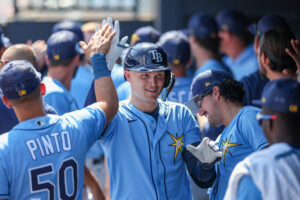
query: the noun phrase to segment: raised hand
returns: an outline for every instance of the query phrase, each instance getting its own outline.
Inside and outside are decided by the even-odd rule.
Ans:
[[[99,30],[94,34],[88,43],[87,45],[84,41],[80,41],[80,45],[84,51],[86,55],[91,56],[97,53],[102,53],[107,54],[111,45],[111,42],[113,38],[116,34],[116,30],[113,30],[112,32],[112,27],[107,23]]]
[[[294,52],[291,52],[293,51],[287,48],[285,49],[286,53],[290,55],[292,57],[298,68],[297,72],[296,73],[298,76],[300,73],[300,42],[297,40],[291,39],[291,44],[293,48]]]

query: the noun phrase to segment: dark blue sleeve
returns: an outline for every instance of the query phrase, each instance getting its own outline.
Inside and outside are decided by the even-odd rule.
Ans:
[[[261,98],[262,91],[268,80],[263,80],[259,73],[258,69],[257,71],[245,77],[241,80],[240,81],[243,85],[245,91],[245,95],[243,99],[243,104],[246,105],[253,105],[252,102],[252,100]]]
[[[212,186],[216,177],[215,169],[215,165],[213,164],[205,164],[201,163],[198,159],[191,154],[188,150],[184,149],[182,155],[189,173],[192,178],[197,185],[201,188],[208,188]],[[191,145],[196,146],[200,143],[198,142]]]
[[[84,106],[85,107],[92,104],[96,102],[96,98],[94,88],[94,80],[93,83],[92,83],[87,96],[85,101]]]
[[[238,200],[261,200],[262,198],[261,193],[255,185],[251,177],[249,176],[243,176],[239,182],[237,194]]]
[[[51,114],[58,115],[57,111],[51,106],[48,104],[44,102],[43,103],[45,111],[47,114]]]

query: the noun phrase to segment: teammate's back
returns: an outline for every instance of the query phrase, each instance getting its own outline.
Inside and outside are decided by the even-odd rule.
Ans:
[[[73,198],[82,196],[82,190],[77,189],[83,187],[83,172],[86,152],[97,139],[104,126],[105,116],[101,110],[93,106],[93,108],[88,108],[61,116],[49,115],[28,120],[15,126],[9,133],[1,135],[0,140],[0,147],[1,151],[0,158],[3,168],[7,169],[7,176],[10,177],[10,190],[15,192],[10,194],[10,199],[28,199],[34,197],[44,199],[57,199],[67,197]]]

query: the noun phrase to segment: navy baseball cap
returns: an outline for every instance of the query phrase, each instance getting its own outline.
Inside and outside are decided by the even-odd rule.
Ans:
[[[132,34],[131,39],[131,45],[137,44],[143,42],[145,42],[156,43],[159,39],[161,35],[161,33],[157,30],[151,26],[144,26],[139,28]]]
[[[198,106],[198,102],[202,100],[206,95],[208,95],[214,86],[217,85],[226,80],[233,79],[233,78],[230,73],[222,71],[214,70],[207,70],[201,73],[193,80],[191,88],[193,98],[188,101],[185,105],[191,110],[194,115],[196,115],[199,109]]]
[[[83,33],[81,29],[81,24],[77,22],[69,20],[65,20],[55,24],[52,30],[52,33],[59,32],[57,31],[67,30],[72,32],[76,34],[78,38],[79,41],[84,41],[84,38]]]
[[[218,27],[216,22],[214,18],[206,14],[200,13],[196,13],[198,14],[194,14],[189,20],[188,25],[188,31],[189,35],[194,35],[195,37],[202,38],[215,38],[217,37]]]
[[[291,30],[290,26],[284,18],[277,15],[271,14],[269,14],[264,16],[256,23],[254,23],[250,24],[248,28],[249,32],[258,37],[260,37],[266,32],[272,29],[276,28],[280,28],[284,29]]]
[[[280,79],[268,82],[264,88],[262,94],[262,96],[260,100],[252,100],[253,104],[262,106],[274,111],[286,113],[295,113],[299,114],[300,112],[300,86],[298,82],[292,79],[288,78],[282,78],[284,79]]]
[[[165,51],[167,55],[168,63],[172,65],[185,64],[189,61],[191,57],[190,46],[189,41],[186,35],[180,31],[170,31],[163,34],[162,35],[159,40],[157,44],[162,47]]]
[[[219,31],[227,31],[235,33],[239,33],[246,32],[248,31],[249,21],[247,17],[241,12],[236,10],[230,10],[224,9],[217,14],[216,19],[218,26]]]
[[[47,41],[47,54],[50,60],[54,60],[59,61],[73,58],[78,54],[80,54],[80,49],[78,41],[78,38],[73,32],[65,30],[61,30],[63,31],[56,32],[51,35]]]
[[[2,92],[3,95],[9,99],[17,99],[25,96],[29,94],[35,90],[40,84],[41,80],[41,76],[40,75],[33,66],[30,62],[23,60],[16,60],[8,63],[1,69],[0,74],[0,88]]]

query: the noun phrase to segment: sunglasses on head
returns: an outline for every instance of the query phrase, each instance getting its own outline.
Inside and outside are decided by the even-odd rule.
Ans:
[[[267,115],[263,114],[260,112],[256,115],[256,119],[257,119],[260,126],[262,126],[263,119],[264,120],[275,120],[277,117],[277,115]]]

